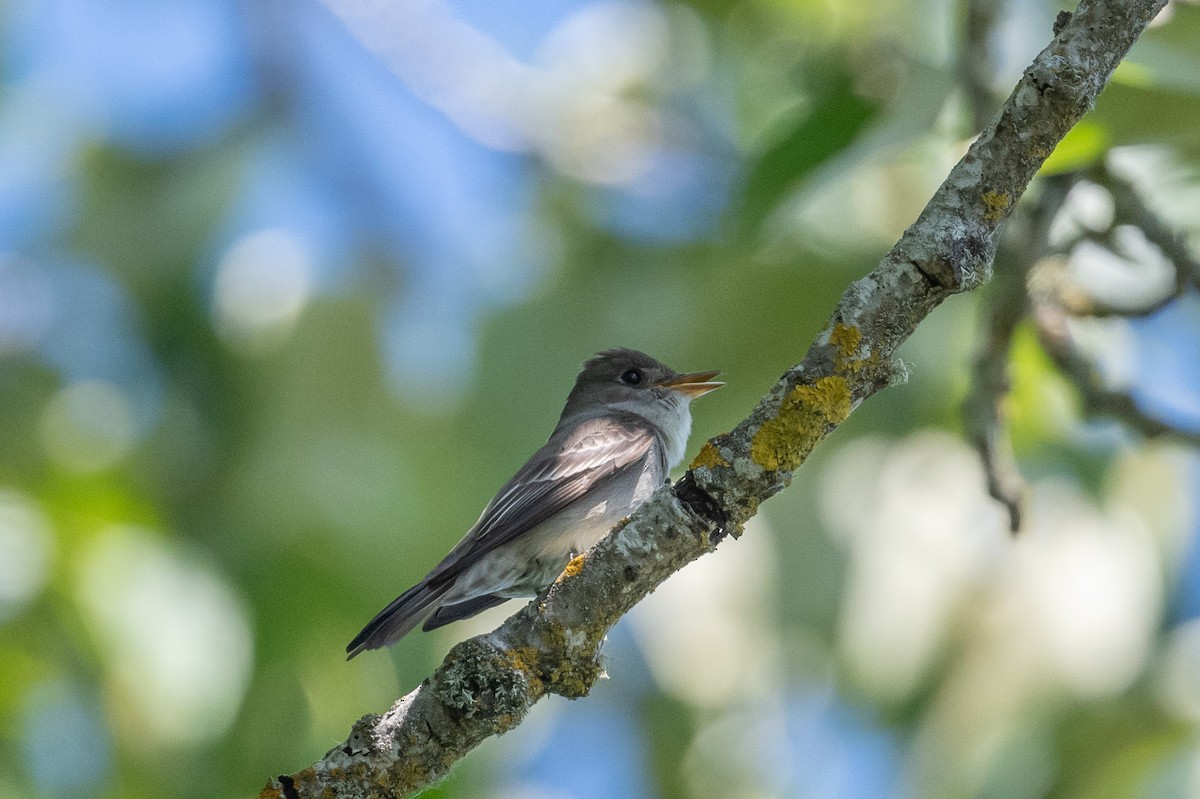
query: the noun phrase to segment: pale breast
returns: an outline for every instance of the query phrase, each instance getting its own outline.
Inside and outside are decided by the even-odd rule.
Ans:
[[[534,595],[557,577],[573,555],[584,552],[603,539],[618,522],[632,513],[666,479],[661,453],[655,447],[639,464],[624,471],[548,520],[488,554],[482,561],[469,569],[456,583],[455,601],[491,593],[514,597]]]
[[[641,462],[640,468],[630,468],[521,537],[514,545],[526,540],[531,555],[539,556],[564,557],[587,550],[605,536],[617,522],[631,514],[661,484],[664,476],[657,453],[653,451]]]

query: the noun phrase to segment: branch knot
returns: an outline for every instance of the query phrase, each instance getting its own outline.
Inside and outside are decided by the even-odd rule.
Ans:
[[[501,732],[514,726],[523,716],[528,707],[542,692],[533,684],[534,677],[513,653],[504,651],[493,645],[487,637],[467,639],[453,648],[443,664],[443,668],[433,679],[434,694],[452,718],[469,719],[479,713],[495,720],[496,731]]]

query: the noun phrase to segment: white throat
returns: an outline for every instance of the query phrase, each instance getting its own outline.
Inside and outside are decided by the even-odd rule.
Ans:
[[[692,422],[689,402],[683,397],[672,392],[666,396],[649,403],[644,401],[616,403],[614,409],[634,414],[647,420],[659,431],[663,442],[668,470],[679,464],[684,456]]]

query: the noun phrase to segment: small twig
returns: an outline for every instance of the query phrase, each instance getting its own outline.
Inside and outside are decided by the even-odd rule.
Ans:
[[[1021,525],[1021,511],[1025,490],[1004,420],[1003,403],[1010,389],[1009,358],[1014,331],[1030,309],[1026,283],[1029,272],[1047,249],[1050,227],[1076,178],[1072,176],[1060,176],[1045,180],[1040,195],[1034,202],[1020,208],[1006,231],[997,254],[996,276],[987,303],[984,334],[973,367],[973,378],[962,408],[966,436],[979,453],[985,470],[989,494],[1006,507],[1012,532],[1018,532]]]
[[[1036,278],[1031,281],[1032,317],[1039,342],[1046,353],[1062,373],[1078,389],[1086,415],[1112,417],[1149,438],[1166,435],[1194,445],[1200,445],[1200,433],[1180,429],[1150,415],[1140,408],[1128,392],[1107,385],[1094,362],[1079,349],[1070,333],[1069,322],[1071,315],[1058,301],[1058,292],[1037,285],[1040,281]]]
[[[1055,303],[1064,311],[1076,318],[1108,319],[1113,318],[1142,318],[1155,314],[1179,298],[1181,292],[1175,289],[1142,305],[1117,305],[1103,301],[1081,289],[1062,274],[1064,263],[1042,265],[1045,273],[1041,279],[1042,283],[1047,286],[1054,284]]]
[[[1172,288],[1167,294],[1140,306],[1120,306],[1098,300],[1072,284],[1063,273],[1066,261],[1042,259],[1029,278],[1028,290],[1032,309],[1031,316],[1040,345],[1062,373],[1079,391],[1086,413],[1091,416],[1110,416],[1147,437],[1170,436],[1191,443],[1200,443],[1200,433],[1177,428],[1144,412],[1127,391],[1107,385],[1094,361],[1078,347],[1071,333],[1069,323],[1071,318],[1139,318],[1158,312],[1190,288],[1200,287],[1200,265],[1182,238],[1147,205],[1131,182],[1100,166],[1090,172],[1087,177],[1109,191],[1114,203],[1113,221],[1106,232],[1085,234],[1077,240],[1091,240],[1113,251],[1118,249],[1111,233],[1121,224],[1135,225],[1171,262],[1175,271]]]
[[[979,132],[985,128],[998,107],[1002,98],[998,96],[993,86],[995,60],[992,45],[992,36],[1002,0],[965,0],[962,39],[958,54],[957,72],[971,116],[972,132]]]
[[[1012,262],[1002,247],[997,257],[996,277],[988,301],[984,335],[973,364],[971,386],[961,408],[966,437],[979,453],[986,475],[989,494],[1008,510],[1011,531],[1017,532],[1021,524],[1021,508],[1025,487],[1017,466],[1003,419],[1003,401],[1010,389],[1008,361],[1014,330],[1027,309],[1024,277],[1027,267],[1021,262]]]
[[[1173,267],[1172,286],[1161,296],[1139,305],[1122,305],[1100,300],[1057,274],[1057,305],[1075,317],[1107,318],[1114,317],[1133,318],[1149,316],[1163,309],[1189,289],[1200,288],[1200,264],[1183,237],[1151,209],[1131,182],[1101,165],[1090,171],[1087,177],[1108,192],[1114,205],[1113,220],[1107,231],[1088,232],[1075,241],[1090,241],[1115,253],[1120,253],[1121,248],[1114,234],[1119,226],[1128,225],[1140,230],[1148,242],[1157,247]]]
[[[1200,263],[1182,236],[1160,217],[1145,201],[1135,186],[1128,180],[1103,167],[1098,168],[1096,181],[1108,189],[1114,201],[1114,225],[1123,221],[1140,229],[1149,241],[1160,249],[1176,268],[1176,292],[1181,292],[1189,285],[1200,289]]]

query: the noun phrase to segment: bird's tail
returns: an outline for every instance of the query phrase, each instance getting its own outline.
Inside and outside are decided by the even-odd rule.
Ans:
[[[400,595],[374,617],[346,647],[348,661],[364,651],[381,648],[398,640],[418,625],[430,612],[453,585],[453,580],[432,585],[426,580],[419,583]]]
[[[430,631],[446,624],[473,616],[485,610],[507,601],[508,597],[500,596],[493,593],[463,601],[440,606],[431,615],[426,618],[422,627],[422,631]]]

